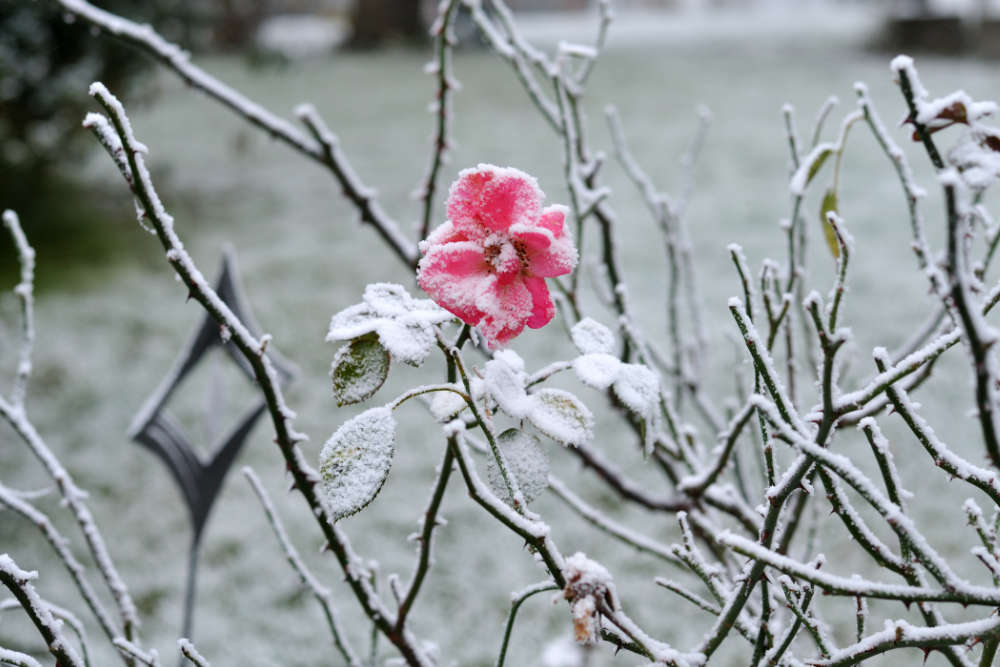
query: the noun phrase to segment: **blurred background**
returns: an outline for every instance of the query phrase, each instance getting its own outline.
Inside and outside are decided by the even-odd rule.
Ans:
[[[288,392],[312,460],[332,431],[358,410],[335,408],[326,377],[335,347],[322,341],[330,315],[360,300],[365,283],[394,280],[417,292],[412,276],[363,225],[328,174],[255,130],[140,54],[67,19],[54,3],[0,0],[0,208],[15,208],[38,254],[38,335],[28,412],[86,491],[143,615],[145,641],[170,656],[179,629],[188,522],[179,495],[159,462],[124,436],[131,419],[168,369],[202,314],[175,282],[155,240],[137,226],[128,188],[79,121],[96,106],[86,93],[90,82],[101,79],[126,104],[165,204],[203,272],[213,274],[225,244],[233,244],[256,318],[300,372]],[[634,153],[662,190],[674,193],[687,176],[680,163],[703,104],[714,116],[699,162],[687,222],[695,249],[711,343],[711,388],[722,410],[744,359],[725,305],[740,288],[724,246],[739,241],[756,269],[765,257],[785,258],[779,220],[788,216],[789,159],[780,108],[792,103],[802,143],[808,144],[817,112],[831,94],[841,98],[821,138],[833,139],[842,116],[854,109],[854,81],[867,81],[877,107],[931,195],[923,204],[933,247],[943,248],[942,206],[923,153],[897,125],[905,111],[887,64],[898,51],[913,54],[925,85],[936,96],[962,87],[976,99],[1000,99],[1000,1],[617,0],[615,21],[584,101],[590,142],[610,156],[601,174],[620,218],[620,248],[635,310],[652,338],[664,333],[663,252],[642,201],[614,161],[603,108],[616,104]],[[421,206],[412,197],[428,164],[436,82],[422,70],[432,53],[427,31],[435,3],[386,0],[113,0],[99,6],[151,25],[192,52],[194,62],[281,116],[303,101],[317,105],[360,175],[409,236],[415,235]],[[194,640],[215,665],[336,665],[320,615],[285,562],[246,483],[237,473],[228,481],[207,528]],[[845,311],[858,361],[843,373],[847,388],[870,373],[869,349],[902,342],[934,304],[911,252],[906,206],[893,170],[866,129],[856,127],[841,178],[841,212],[858,242]],[[419,632],[438,641],[445,664],[488,665],[494,662],[511,592],[542,578],[517,540],[494,530],[483,534],[482,514],[457,486],[448,492],[432,576],[415,620]],[[536,175],[550,202],[566,202],[561,146],[529,102],[510,69],[486,48],[466,15],[459,20],[451,152],[439,184],[445,189],[460,169],[482,162],[514,166]],[[403,410],[407,428],[390,481],[369,510],[343,523],[360,553],[379,561],[379,577],[411,570],[413,532],[444,444],[436,425],[416,405]],[[565,553],[583,550],[615,572],[626,608],[657,635],[687,648],[712,622],[650,583],[654,574],[684,578],[585,527],[555,499],[544,495],[535,506],[552,524]],[[359,646],[367,632],[298,497],[284,495],[283,467],[266,424],[256,430],[239,463],[253,464],[276,499],[294,539],[323,580],[335,589],[342,617]],[[203,448],[244,408],[253,390],[216,354],[187,383],[174,410]],[[551,52],[560,40],[592,44],[600,18],[591,0],[510,0],[526,38]],[[903,458],[904,481],[941,500],[915,511],[946,555],[973,569],[972,537],[948,529],[964,523],[961,490],[922,475],[921,460]],[[64,572],[32,526],[0,512],[0,547],[25,567],[41,569],[43,595],[83,612]],[[938,368],[947,382],[927,403],[926,416],[958,451],[976,429],[963,416],[972,403],[964,359],[957,351]],[[541,658],[547,645],[569,635],[568,613],[540,597],[524,610],[509,665],[562,664]],[[550,448],[554,468],[609,514],[668,543],[677,538],[674,522],[626,507],[555,446]],[[4,482],[24,490],[49,485],[13,432],[1,427],[0,466]],[[606,419],[598,422],[598,447],[656,491],[664,484]],[[568,354],[563,331],[554,326],[524,335],[512,345],[532,369]],[[0,378],[11,377],[16,359],[17,304],[7,290],[0,299]],[[837,527],[820,544],[844,574],[868,569]],[[37,652],[33,633],[9,612],[0,617],[0,646]],[[374,402],[382,402],[439,371],[430,363],[423,369],[396,368]],[[821,242],[810,244],[810,288],[828,291],[834,263]],[[10,243],[0,240],[0,281],[13,287],[17,269]],[[640,662],[604,648],[589,658],[591,667]],[[819,195],[812,193],[805,204],[813,238],[819,239]],[[732,640],[719,664],[746,665],[743,646]],[[52,493],[37,502],[76,535]],[[568,380],[564,384],[601,412],[603,397]],[[853,614],[833,629],[846,642],[853,631]],[[912,664],[905,651],[871,664]],[[613,317],[594,300],[593,315],[610,326]],[[860,440],[843,446],[863,459],[867,446]],[[594,271],[590,242],[581,270]],[[903,447],[915,445],[888,425]],[[439,195],[434,220],[445,216]]]

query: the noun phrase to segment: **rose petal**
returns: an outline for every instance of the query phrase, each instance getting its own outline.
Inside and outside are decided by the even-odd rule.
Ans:
[[[556,240],[548,249],[528,254],[528,274],[543,277],[553,277],[566,274],[572,271],[577,263],[577,252],[568,234]]]
[[[496,279],[489,273],[489,267],[484,258],[481,246],[473,242],[467,241],[432,246],[421,260],[418,267],[418,284],[437,303],[467,323],[475,325],[483,316],[483,311],[476,307],[477,298],[484,288],[484,281],[492,281]]]
[[[480,220],[482,193],[484,187],[487,182],[493,179],[494,175],[492,165],[480,165],[476,168],[460,171],[459,178],[451,185],[447,205],[447,215],[456,230],[476,238],[483,237],[489,232],[482,227]]]
[[[482,284],[484,288],[475,302],[476,307],[485,314],[479,324],[479,328],[491,347],[504,344],[521,333],[527,320],[532,316],[533,301],[531,293],[522,279],[518,278],[506,284],[501,283],[492,275]]]
[[[556,239],[562,237],[564,230],[564,224],[565,218],[568,213],[568,207],[561,205],[553,205],[543,209],[539,218],[537,224],[542,227],[549,230]]]
[[[547,250],[552,243],[554,239],[552,232],[545,228],[522,223],[518,223],[511,226],[508,230],[508,232],[512,238],[521,243],[529,254]]]
[[[541,328],[550,322],[555,313],[555,308],[551,299],[547,286],[543,278],[529,277],[524,277],[524,283],[531,295],[532,301],[532,312],[530,318],[527,319],[526,325],[531,328]]]
[[[538,187],[535,179],[521,171],[511,168],[504,169],[493,167],[493,178],[487,181],[482,187],[480,208],[478,212],[480,222],[491,230],[500,232],[505,231],[514,223],[532,221],[537,218],[544,196]]]

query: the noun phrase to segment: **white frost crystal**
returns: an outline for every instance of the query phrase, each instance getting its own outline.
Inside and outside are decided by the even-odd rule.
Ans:
[[[586,443],[591,439],[594,420],[592,413],[576,396],[564,390],[548,388],[531,395],[532,401],[531,408],[527,415],[532,424],[549,437],[565,445],[572,446]]]
[[[425,360],[436,342],[434,325],[454,319],[452,315],[428,299],[413,299],[402,286],[390,283],[375,283],[367,286],[361,303],[341,311],[333,316],[326,341],[351,340],[372,332],[377,334],[382,345],[395,359],[417,367]]]
[[[509,429],[498,436],[497,444],[506,461],[509,472],[513,475],[525,501],[529,503],[539,496],[548,487],[549,460],[539,440],[535,437],[517,429]],[[488,481],[493,492],[511,506],[512,500],[506,486],[500,469],[495,457],[489,456],[487,466]]]
[[[572,328],[571,335],[573,342],[582,354],[612,353],[616,342],[613,332],[602,324],[591,318],[587,317],[581,320]]]
[[[386,480],[391,466],[395,445],[396,422],[389,407],[384,406],[368,410],[344,423],[325,444],[320,454],[321,496],[325,509],[335,521],[358,512],[372,501]]]
[[[574,627],[574,638],[580,643],[587,645],[595,644],[599,637],[601,609],[617,610],[619,605],[613,580],[607,569],[581,552],[566,558],[564,572],[566,583],[563,596],[569,601]]]

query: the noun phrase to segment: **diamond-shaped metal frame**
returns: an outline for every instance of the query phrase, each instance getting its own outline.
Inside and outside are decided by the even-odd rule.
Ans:
[[[205,459],[192,444],[181,427],[166,411],[166,405],[185,378],[213,348],[222,346],[228,356],[251,382],[255,380],[251,366],[231,341],[223,340],[218,323],[207,312],[194,330],[170,370],[136,415],[127,433],[131,439],[150,450],[161,459],[179,487],[188,511],[192,529],[182,636],[191,637],[199,549],[204,528],[228,472],[267,405],[262,397],[241,416],[232,428],[217,441]],[[240,283],[234,250],[227,246],[223,251],[221,266],[215,284],[215,292],[254,336],[259,331]],[[269,351],[268,355],[277,370],[280,382],[284,385],[294,377],[294,367],[274,351]]]

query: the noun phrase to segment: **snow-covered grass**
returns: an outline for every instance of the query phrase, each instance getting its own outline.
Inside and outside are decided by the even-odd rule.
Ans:
[[[681,177],[679,158],[696,125],[696,105],[705,103],[714,113],[688,214],[710,339],[712,395],[731,393],[733,365],[745,357],[726,303],[741,290],[726,244],[740,242],[752,266],[785,253],[779,219],[788,215],[789,165],[780,109],[792,103],[804,141],[816,112],[831,93],[841,98],[822,140],[835,141],[839,118],[854,107],[853,81],[867,81],[874,102],[930,195],[922,205],[932,246],[943,248],[945,209],[922,152],[894,122],[905,113],[885,57],[861,51],[863,21],[836,18],[735,29],[731,18],[713,26],[696,17],[656,32],[643,20],[617,34],[594,72],[586,105],[591,142],[613,152],[602,109],[616,104],[634,155],[661,189],[674,190]],[[367,283],[394,281],[415,289],[412,277],[342,198],[330,176],[163,73],[157,103],[143,107],[126,98],[137,137],[150,148],[148,163],[179,233],[202,270],[213,271],[225,241],[234,244],[256,319],[301,372],[286,395],[310,441],[303,448],[314,463],[325,440],[358,409],[336,408],[326,374],[337,347],[323,341],[330,315],[358,301]],[[145,644],[172,658],[179,626],[187,542],[185,510],[163,467],[148,452],[126,441],[125,429],[202,315],[158,252],[94,263],[91,280],[38,294],[36,357],[27,407],[38,428],[90,496],[93,509],[143,615]],[[238,59],[210,59],[205,68],[287,118],[299,102],[310,101],[323,114],[363,179],[378,188],[382,205],[411,233],[421,214],[410,195],[426,170],[433,78],[423,75],[424,54],[390,52],[303,62],[288,70],[251,71]],[[217,664],[288,665],[339,664],[319,609],[288,567],[250,485],[236,473],[229,479],[206,531],[195,638],[199,651]],[[856,240],[842,321],[853,329],[860,360],[877,344],[891,349],[909,336],[934,303],[912,253],[906,207],[895,173],[866,128],[850,134],[841,177],[840,212]],[[517,537],[483,528],[483,512],[456,486],[447,493],[427,591],[414,610],[415,631],[438,640],[445,664],[488,665],[495,659],[511,593],[542,578]],[[564,202],[562,148],[503,63],[484,50],[456,53],[455,146],[442,180],[447,184],[459,169],[482,162],[514,166],[534,173],[551,202]],[[397,435],[396,460],[382,493],[366,511],[342,522],[360,554],[378,561],[381,588],[393,571],[408,577],[415,547],[406,540],[418,523],[444,449],[443,437],[422,408],[410,404],[397,411],[408,425]],[[653,583],[654,575],[683,579],[685,574],[584,527],[551,493],[534,503],[568,554],[580,550],[611,569],[625,609],[658,637],[686,647],[711,621]],[[665,331],[662,248],[653,220],[611,157],[602,171],[621,221],[620,251],[634,309],[649,333]],[[975,568],[961,504],[968,491],[926,474],[927,457],[893,420],[884,421],[905,487],[931,502],[912,502],[911,514],[948,562]],[[284,467],[266,423],[258,428],[241,458],[260,474],[303,557],[329,588],[355,646],[364,647],[367,633],[301,502],[285,495]],[[965,353],[955,348],[938,364],[943,380],[915,396],[943,441],[975,462],[980,454],[962,444],[976,433]],[[20,566],[41,571],[34,585],[45,598],[64,607],[81,607],[69,579],[35,529],[8,512],[0,515],[0,552],[9,551]],[[550,466],[606,513],[666,543],[680,540],[676,524],[626,508],[549,442]],[[547,642],[572,632],[568,611],[541,594],[524,604],[507,664],[531,664]],[[918,60],[923,85],[940,94],[961,87],[977,99],[998,97],[999,70],[975,61]],[[212,397],[237,413],[247,393],[220,362],[192,379],[184,410],[195,432],[226,429],[198,414],[202,397]],[[0,468],[5,482],[21,489],[44,488],[47,482],[14,433],[0,428]],[[838,574],[872,573],[839,524],[825,523],[819,544]],[[565,355],[565,334],[555,325],[514,341],[530,372]],[[835,267],[822,240],[815,193],[804,204],[811,235],[809,286],[826,293]],[[112,164],[99,152],[79,171],[127,217],[133,205]],[[663,495],[661,478],[645,475],[638,453],[599,419],[595,446]],[[15,361],[16,302],[0,299],[0,371],[11,378]],[[0,646],[31,652],[40,647],[16,612],[0,615]],[[387,401],[405,388],[425,382],[425,374],[395,365],[377,400]],[[838,452],[863,461],[872,460],[862,436],[838,440]],[[52,493],[38,500],[66,534],[77,534]],[[847,369],[841,384],[850,388],[875,371],[872,363]],[[601,646],[590,664],[639,664]],[[565,386],[590,402],[601,395],[568,378]],[[38,256],[38,275],[60,271],[58,259]],[[731,665],[746,665],[745,647],[732,641]],[[850,622],[833,630],[844,641],[854,633]],[[904,651],[872,664],[898,664]],[[115,233],[143,235],[138,226]],[[22,220],[29,238],[35,221]],[[609,325],[613,315],[595,307]]]

